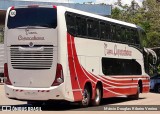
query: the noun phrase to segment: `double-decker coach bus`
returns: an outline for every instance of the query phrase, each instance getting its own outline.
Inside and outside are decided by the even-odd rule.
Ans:
[[[126,96],[138,99],[140,93],[145,93],[149,91],[149,77],[145,71],[145,66],[143,54],[143,49],[140,44],[140,38],[145,38],[145,32],[139,27],[133,24],[124,22],[101,16],[73,9],[61,6],[41,6],[33,5],[35,6],[15,7],[10,7],[7,12],[5,28],[5,47],[6,57],[4,66],[5,82],[5,93],[8,98],[32,102],[56,100],[64,100],[72,102],[78,102],[85,107],[91,103],[93,105],[99,105],[102,99],[103,98],[107,98],[119,96]]]

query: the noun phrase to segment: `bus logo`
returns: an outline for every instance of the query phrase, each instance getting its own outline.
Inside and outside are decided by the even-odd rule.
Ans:
[[[33,42],[30,42],[29,45],[29,47],[34,47],[34,46]]]
[[[132,51],[128,49],[126,48],[128,47],[119,48],[116,43],[113,47],[114,48],[108,48],[108,46],[105,42],[104,44],[104,53],[106,57],[106,55],[119,56],[132,56]]]
[[[33,34],[37,34],[37,32],[32,32],[28,30],[30,29],[25,29],[26,35]]]

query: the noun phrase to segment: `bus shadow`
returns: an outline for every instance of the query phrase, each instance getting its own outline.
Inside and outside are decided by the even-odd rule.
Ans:
[[[101,110],[101,112],[104,108],[104,106],[111,105],[119,103],[124,103],[125,105],[125,102],[132,101],[134,100],[132,99],[131,99],[124,97],[116,97],[114,98],[108,98],[102,99],[101,105],[94,107],[96,106],[92,106],[85,108],[81,108],[79,104],[77,103],[73,103],[67,102],[59,103],[54,105],[54,103],[49,105],[50,106],[46,106],[42,108],[44,109],[41,110],[46,111],[62,111],[66,110],[81,111],[96,111]],[[146,98],[144,98],[139,98],[139,100],[142,100]]]
[[[124,97],[115,97],[113,98],[109,98],[103,99],[102,103],[100,104],[103,105],[110,105],[120,103],[131,101],[135,100],[130,98]],[[139,98],[139,100],[146,99],[144,98]]]
[[[105,106],[113,105],[119,103],[124,103],[125,105],[125,102],[131,101],[133,100],[125,97],[116,97],[114,98],[108,98],[102,99],[101,105],[94,107],[96,106],[92,106],[85,108],[81,108],[79,104],[78,103],[64,102],[54,102],[47,104],[41,106],[42,111],[65,111],[69,110],[76,111],[96,111],[101,110],[101,111],[103,110]],[[6,106],[17,107],[40,107],[38,106],[33,106],[30,104],[20,104],[18,105],[0,105],[0,110],[2,110],[2,107]],[[144,98],[140,98],[139,100],[146,99]]]
[[[85,111],[103,111],[104,109],[104,107],[114,105],[114,106],[118,106],[119,103],[124,103],[125,106],[125,102],[132,101],[134,100],[129,98],[123,97],[115,97],[113,98],[108,98],[102,99],[101,104],[102,105],[96,106],[91,106],[87,108],[79,108],[78,110],[76,109],[74,110],[80,111],[84,110]],[[142,100],[146,98],[144,98],[139,98],[139,100]]]

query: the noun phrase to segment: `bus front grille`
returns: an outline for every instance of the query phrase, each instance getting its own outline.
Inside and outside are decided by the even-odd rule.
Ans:
[[[53,57],[53,45],[36,45],[32,48],[39,49],[37,48],[42,48],[42,50],[32,50],[33,49],[26,45],[12,45],[10,49],[11,60],[11,64],[14,69],[20,69],[33,70],[46,69],[50,69],[52,67]],[[25,50],[19,50],[22,49],[20,48],[27,49]],[[31,50],[27,50],[28,49],[32,49]]]

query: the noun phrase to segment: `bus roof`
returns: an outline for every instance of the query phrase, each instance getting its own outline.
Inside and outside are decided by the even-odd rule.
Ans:
[[[100,19],[111,22],[122,25],[134,28],[136,28],[138,27],[134,24],[122,21],[114,19],[107,17],[102,16],[95,14],[94,14],[87,12],[82,11],[71,8],[65,7],[66,10],[70,12],[76,13],[79,14],[86,16],[92,17],[95,18]],[[59,7],[63,7],[65,6],[57,6]]]
[[[81,14],[82,15],[91,17],[99,19],[106,21],[112,22],[113,23],[122,25],[134,28],[142,28],[137,26],[137,25],[130,23],[118,20],[107,17],[102,16],[95,14],[83,11],[71,8],[64,6],[56,6],[59,7],[63,8],[67,11],[72,12],[77,14]],[[35,6],[42,7],[50,7],[50,8],[56,5],[37,5]],[[14,7],[17,8],[28,8],[28,6],[27,5],[23,5],[23,6]]]

